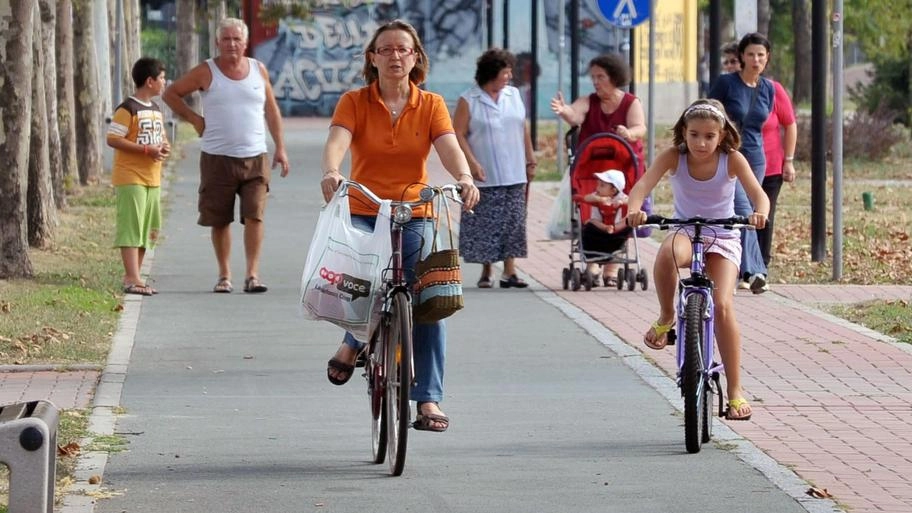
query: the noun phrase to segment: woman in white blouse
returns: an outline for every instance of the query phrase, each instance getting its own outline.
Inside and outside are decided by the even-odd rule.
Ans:
[[[493,283],[493,263],[503,261],[503,273],[498,284],[503,288],[523,288],[528,285],[515,274],[514,259],[527,256],[526,219],[527,184],[534,176],[536,163],[521,92],[510,84],[516,57],[506,50],[495,48],[485,51],[478,59],[475,77],[476,84],[459,97],[454,117],[454,127],[459,144],[465,154],[476,185],[481,190],[481,198],[473,213],[463,212],[460,230],[460,252],[466,262],[483,264],[483,271],[478,283],[478,288],[491,288]]]

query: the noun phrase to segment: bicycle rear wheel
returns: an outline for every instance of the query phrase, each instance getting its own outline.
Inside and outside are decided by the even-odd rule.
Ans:
[[[391,475],[400,476],[405,465],[408,431],[410,423],[410,391],[412,380],[412,311],[408,297],[404,292],[393,295],[389,327],[389,338],[386,347],[385,369],[386,373],[385,413],[387,430],[387,448]]]
[[[365,366],[365,373],[368,384],[368,396],[370,401],[372,441],[372,458],[374,463],[379,464],[384,463],[387,450],[387,433],[385,403],[385,385],[383,360],[387,341],[389,337],[389,324],[383,320],[379,325],[370,344],[370,348]]]
[[[684,339],[684,360],[682,376],[682,390],[684,397],[685,431],[685,443],[688,453],[696,453],[700,451],[702,443],[703,425],[707,417],[706,412],[707,405],[705,400],[708,387],[706,380],[702,355],[703,351],[704,322],[703,318],[705,299],[701,294],[692,294],[687,297],[685,306]]]

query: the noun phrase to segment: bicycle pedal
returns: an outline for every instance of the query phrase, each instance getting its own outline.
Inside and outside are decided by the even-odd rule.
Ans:
[[[671,329],[667,334],[666,336],[667,346],[671,346],[675,345],[676,341],[676,331],[675,329]]]
[[[357,357],[355,362],[355,366],[356,368],[360,368],[365,367],[367,361],[367,357],[365,352],[360,352]]]

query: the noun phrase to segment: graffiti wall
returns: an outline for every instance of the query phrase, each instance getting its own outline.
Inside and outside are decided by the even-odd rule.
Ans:
[[[471,83],[474,72],[474,62],[483,47],[483,0],[339,0],[334,3],[327,3],[308,20],[285,19],[279,23],[274,36],[254,44],[253,56],[266,64],[283,116],[330,116],[338,99],[344,92],[363,85],[361,74],[364,62],[364,48],[378,26],[386,21],[398,18],[405,19],[415,26],[429,55],[431,67],[427,88],[453,99]]]

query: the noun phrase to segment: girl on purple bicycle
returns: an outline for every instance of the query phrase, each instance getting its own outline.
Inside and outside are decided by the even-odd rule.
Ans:
[[[749,219],[750,224],[759,229],[765,226],[769,209],[769,201],[745,158],[739,151],[740,135],[725,113],[724,107],[716,100],[700,99],[687,108],[673,127],[673,147],[663,150],[630,192],[628,206],[628,226],[635,227],[645,223],[647,214],[641,210],[643,202],[662,177],[668,174],[676,218],[702,217],[718,219],[734,216],[735,182],[739,180],[755,208]],[[749,420],[752,409],[743,396],[740,380],[740,334],[733,305],[741,258],[740,231],[720,229],[708,233],[705,258],[707,274],[715,284],[713,295],[714,304],[715,334],[725,371],[727,394],[729,398],[728,420]],[[661,350],[668,344],[667,334],[675,325],[674,299],[678,278],[678,268],[690,268],[692,247],[689,238],[672,232],[661,245],[654,264],[655,287],[661,312],[644,337],[644,343],[652,349]]]

